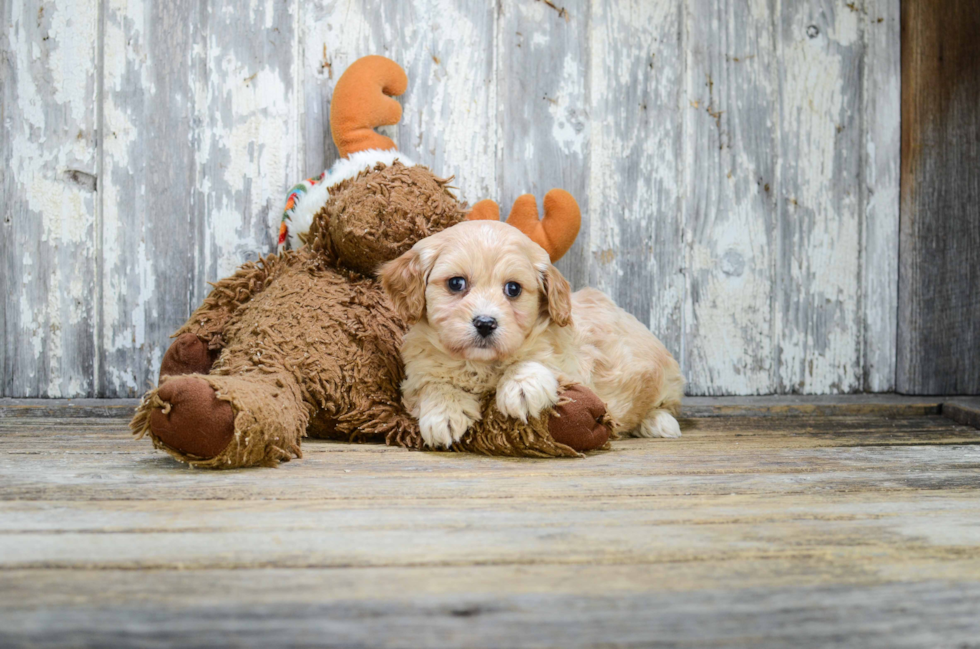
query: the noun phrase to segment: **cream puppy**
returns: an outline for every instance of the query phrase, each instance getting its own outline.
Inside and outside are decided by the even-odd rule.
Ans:
[[[571,293],[569,283],[551,263],[547,252],[518,229],[500,221],[466,221],[419,241],[411,250],[383,267],[380,280],[397,310],[411,326],[401,347],[407,375],[401,387],[407,408],[419,421],[423,439],[430,447],[446,447],[458,440],[481,415],[481,397],[495,390],[497,407],[505,414],[526,421],[557,402],[560,381],[574,381],[588,386],[606,403],[609,414],[620,424],[616,432],[645,437],[678,437],[681,433],[674,415],[679,410],[684,384],[678,364],[659,340],[636,319],[594,288]]]

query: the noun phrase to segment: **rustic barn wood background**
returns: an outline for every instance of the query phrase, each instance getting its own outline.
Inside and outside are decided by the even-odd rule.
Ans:
[[[974,0],[902,0],[902,147],[899,305],[897,390],[922,394],[980,394],[980,5]]]
[[[446,175],[455,174],[462,196],[471,202],[490,196],[508,204],[519,194],[564,186],[584,206],[584,229],[561,267],[577,287],[597,285],[652,328],[682,362],[692,394],[828,393],[895,389],[898,298],[900,103],[899,1],[895,0],[503,0],[332,1],[328,0],[0,0],[0,93],[2,184],[0,396],[136,396],[154,377],[170,334],[207,295],[207,283],[274,249],[273,231],[287,186],[322,170],[337,157],[327,127],[332,86],[349,63],[367,53],[382,53],[402,63],[410,78],[402,124],[391,131],[403,151]]]

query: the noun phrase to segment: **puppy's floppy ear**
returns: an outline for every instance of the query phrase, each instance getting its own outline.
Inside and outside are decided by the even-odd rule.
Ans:
[[[425,311],[426,270],[422,262],[422,254],[413,247],[398,258],[383,265],[380,270],[380,278],[382,286],[399,315],[409,324],[414,324],[421,319]]]
[[[551,320],[561,327],[571,324],[571,290],[568,282],[554,265],[549,263],[543,272],[542,279],[543,287],[547,303],[547,310]]]

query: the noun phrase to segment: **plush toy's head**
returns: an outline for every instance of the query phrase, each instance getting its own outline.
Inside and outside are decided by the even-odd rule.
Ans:
[[[299,238],[352,270],[371,277],[381,264],[396,258],[423,238],[458,223],[465,218],[466,211],[448,188],[449,180],[437,177],[428,168],[417,165],[398,152],[393,141],[374,131],[375,126],[397,124],[401,115],[401,106],[391,96],[404,92],[408,81],[401,66],[384,57],[368,55],[352,64],[337,83],[331,105],[331,130],[335,144],[343,157],[322,177],[309,181],[299,208],[305,208],[309,219],[305,221],[303,209],[287,210],[287,216],[298,232]]]
[[[420,166],[406,166],[397,161],[390,165],[383,165],[344,181],[332,189],[332,197],[313,224],[326,228],[335,254],[343,265],[366,275],[373,275],[381,264],[396,258],[422,239],[462,221],[467,213],[446,187],[448,181],[436,177],[427,168]]]
[[[368,56],[353,62],[336,84],[330,109],[331,133],[342,158],[320,177],[303,182],[291,191],[279,233],[280,251],[288,240],[294,248],[302,241],[348,268],[373,277],[381,265],[400,256],[420,240],[466,219],[499,219],[499,208],[491,201],[480,201],[469,214],[448,188],[449,179],[440,178],[398,152],[394,141],[374,131],[377,126],[398,124],[402,107],[391,97],[405,91],[408,80],[400,65],[382,56]],[[580,215],[577,204],[567,192],[552,189],[544,199],[545,218],[539,221],[534,197],[528,194],[518,198],[507,220],[548,251],[553,262],[567,251],[578,234]]]

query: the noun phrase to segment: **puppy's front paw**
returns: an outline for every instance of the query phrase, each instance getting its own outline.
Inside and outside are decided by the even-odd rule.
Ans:
[[[516,418],[526,423],[529,417],[536,417],[544,410],[558,402],[558,380],[550,370],[539,363],[523,363],[507,373],[497,386],[496,403],[500,412],[509,417]]]
[[[635,433],[636,436],[652,438],[656,437],[665,438],[677,438],[681,437],[681,431],[678,422],[670,413],[665,410],[658,410],[642,422]]]
[[[463,411],[444,407],[436,407],[423,412],[419,419],[420,430],[423,440],[427,446],[434,448],[447,448],[462,437],[474,420]]]

